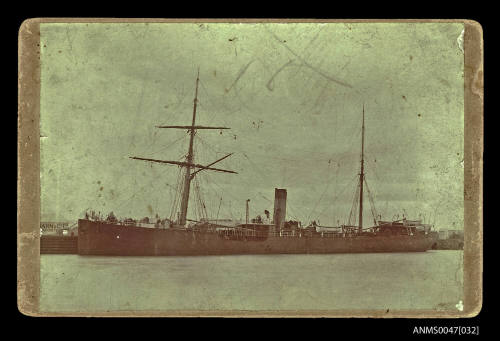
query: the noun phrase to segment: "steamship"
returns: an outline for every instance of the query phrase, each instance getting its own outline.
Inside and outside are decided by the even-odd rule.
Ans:
[[[235,225],[204,219],[194,221],[187,218],[191,184],[198,174],[203,171],[238,174],[230,170],[212,167],[233,154],[229,154],[207,165],[194,164],[194,137],[197,131],[212,129],[220,130],[229,128],[196,125],[196,115],[198,96],[199,73],[198,71],[191,126],[156,126],[163,129],[183,129],[189,132],[189,149],[184,161],[168,161],[132,156],[131,159],[180,166],[183,174],[180,209],[176,220],[138,221],[130,219],[119,221],[111,214],[106,218],[86,213],[85,218],[78,220],[78,254],[83,255],[156,256],[217,255],[248,254],[307,254],[330,253],[409,252],[422,252],[437,247],[437,235],[429,224],[423,224],[421,220],[410,220],[384,221],[374,218],[373,226],[363,228],[363,193],[366,182],[364,171],[364,105],[363,114],[360,173],[355,203],[359,206],[358,223],[326,228],[319,226],[314,222],[304,227],[299,221],[286,221],[286,210],[287,190],[275,188],[274,211],[270,220],[248,219],[248,200],[246,221]]]

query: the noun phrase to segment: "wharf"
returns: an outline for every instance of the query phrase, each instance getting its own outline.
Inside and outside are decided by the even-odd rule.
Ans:
[[[40,239],[40,254],[78,254],[78,236],[60,236],[46,235],[42,235]]]

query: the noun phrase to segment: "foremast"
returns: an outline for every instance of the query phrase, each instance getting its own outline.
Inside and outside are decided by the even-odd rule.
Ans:
[[[195,127],[196,115],[198,90],[199,80],[199,70],[198,72],[196,82],[196,86],[194,102],[193,111],[192,122],[191,126],[189,130],[190,135],[190,139],[188,153],[186,157],[187,162],[184,181],[184,186],[182,194],[181,208],[179,225],[183,225],[186,223],[189,198],[191,178],[191,165],[193,162],[193,144],[195,132]]]
[[[231,129],[227,127],[218,127],[196,126],[196,114],[198,98],[199,75],[199,71],[198,69],[193,109],[192,122],[190,126],[157,126],[157,128],[178,129],[187,129],[190,135],[189,147],[185,162],[160,160],[136,157],[129,157],[133,159],[154,162],[168,164],[173,164],[185,168],[184,183],[182,193],[180,213],[177,224],[184,226],[187,221],[187,214],[189,201],[191,182],[194,178],[196,174],[203,170],[211,170],[221,172],[238,174],[236,172],[219,168],[209,167],[216,163],[232,155],[232,153],[225,156],[205,166],[194,163],[194,138],[197,130],[200,129],[217,129],[215,130]],[[192,172],[192,169],[197,169],[196,171]]]
[[[360,183],[359,190],[360,188],[359,197],[359,226],[358,230],[361,234],[363,227],[363,195],[364,173],[364,140],[365,126],[364,122],[365,118],[364,108],[364,104],[363,103],[363,108],[362,129],[362,139],[361,148],[360,175],[359,173],[360,178],[359,183]]]

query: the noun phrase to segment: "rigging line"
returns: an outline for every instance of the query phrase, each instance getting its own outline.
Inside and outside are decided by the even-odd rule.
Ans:
[[[203,176],[205,187],[207,187],[207,191],[211,193],[208,194],[210,198],[214,197],[218,197],[220,196],[218,192],[214,187],[210,180],[208,178],[207,174],[200,174],[200,176]],[[213,202],[211,201],[210,201],[211,203]],[[213,209],[210,210],[213,211]],[[213,207],[213,204],[212,205]]]
[[[206,94],[209,101],[212,105],[214,109],[214,111],[218,111],[218,109],[220,106],[221,105],[217,106],[212,99],[212,97],[209,93],[205,86],[204,87],[204,82],[200,80],[201,87],[202,89],[205,93]],[[216,115],[212,115],[210,121],[209,120],[209,125],[211,124],[215,116]],[[223,103],[223,111],[229,111],[225,105]],[[222,120],[226,125],[227,127],[227,122],[223,117]]]
[[[353,202],[350,214],[349,213],[348,223],[349,225],[354,226],[355,226],[357,221],[357,217],[356,214],[358,205],[357,204],[357,199],[359,196],[360,195],[355,195],[353,199]]]
[[[171,143],[166,146],[165,146],[158,150],[151,153],[149,154],[154,155],[158,153],[167,149],[175,144],[180,141],[187,138],[188,136],[188,134],[185,134],[179,138],[175,140]]]
[[[196,135],[195,138],[197,138],[197,141],[201,142],[201,144],[211,150],[215,153],[215,154],[217,158],[218,154],[230,154],[224,152],[215,150],[211,145],[202,138],[200,136]],[[234,154],[233,152],[232,154]]]
[[[198,106],[204,109],[205,112],[210,112],[210,108],[206,107],[205,106],[203,101],[202,100],[198,100],[197,103]],[[210,122],[211,124],[211,121]]]
[[[181,174],[181,178],[179,181],[178,189],[174,198],[174,200],[171,213],[171,220],[178,220],[178,216],[180,201],[181,195],[180,197],[181,190],[183,187],[184,180]]]
[[[292,209],[292,207],[289,202],[287,203],[288,207],[288,215],[296,221],[299,221],[300,219],[299,220],[295,214],[293,214],[294,212],[294,210],[290,210],[291,207]]]
[[[316,203],[313,209],[310,213],[306,220],[309,221],[310,216],[315,212],[317,206],[322,199],[324,195],[328,189],[331,183],[331,180],[333,180],[334,176],[333,174],[328,181],[327,185],[324,190],[318,201]]]
[[[185,178],[184,173],[188,170],[186,169],[181,168],[181,176],[180,183],[177,197],[175,198],[177,199],[176,204],[176,213],[179,214],[181,205],[182,197],[183,190],[185,186]]]
[[[234,196],[234,195],[227,191],[226,191],[219,185],[215,182],[211,182],[220,189],[222,193],[226,193],[227,194],[237,202],[241,201],[239,200],[241,199]],[[231,218],[235,218],[233,216],[231,204],[231,201],[228,201],[228,208],[226,208],[226,212],[230,212],[229,213],[231,216]],[[211,178],[206,172],[205,176],[210,179]]]
[[[140,188],[140,189],[135,192],[129,197],[125,199],[120,203],[116,209],[117,210],[121,209],[122,208],[124,204],[128,203],[133,197],[142,191],[147,187],[152,185],[157,179],[156,178],[154,179]]]
[[[204,81],[200,79],[199,83],[201,84],[201,87],[203,91],[204,91],[206,95],[209,100],[209,102],[214,106],[212,107],[217,108],[217,106],[212,99],[212,97],[215,97],[211,95],[204,85]],[[226,105],[223,103],[224,110],[229,111]]]
[[[151,131],[153,132],[151,142],[150,142],[144,147],[147,149],[151,148],[153,146],[157,143],[157,135],[158,131],[153,127],[147,127],[147,130],[148,132]]]
[[[359,181],[358,179],[358,184],[354,193],[354,197],[353,195],[351,210],[349,214],[349,218],[348,221],[349,225],[355,225],[356,220],[356,216],[357,206],[359,195]],[[350,220],[354,217],[354,221]]]
[[[201,216],[200,207],[199,196],[199,192],[197,186],[197,180],[198,179],[194,178],[191,180],[192,184],[191,189],[193,193],[194,198],[192,197],[191,196],[193,204],[191,208],[194,209],[194,212],[197,220],[200,220]],[[193,146],[193,158],[192,160],[194,163],[196,155],[197,159],[199,162],[197,145],[195,143]]]
[[[177,179],[176,181],[176,186],[173,190],[171,187],[169,191],[169,195],[170,201],[168,202],[169,204],[169,210],[165,209],[166,217],[168,217],[170,221],[171,219],[172,221],[172,211],[173,203],[177,194]],[[165,206],[167,206],[166,204]]]
[[[370,205],[371,212],[374,219],[375,225],[377,224],[377,217],[376,219],[377,214],[373,198],[368,186],[366,179],[365,177],[364,181],[368,194]]]
[[[356,192],[354,205],[353,216],[353,220],[355,225],[357,221],[358,225],[359,224],[361,223],[357,220],[359,216],[358,217],[359,207],[360,195],[359,190],[359,186]]]
[[[222,199],[223,199],[221,195],[219,204],[216,217],[215,224],[217,224],[219,216],[220,208],[222,203]]]
[[[265,177],[260,171],[260,170],[245,153],[242,152],[241,154],[243,154],[248,160],[251,164],[257,171],[262,178],[265,179]],[[298,218],[297,217],[296,213],[299,212],[289,205],[292,209],[293,212],[290,212],[294,214],[290,214],[296,217],[294,218]],[[263,198],[271,203],[273,202],[261,194],[259,191],[259,193]],[[214,149],[210,148],[214,151],[217,152]],[[204,141],[201,142],[204,143]],[[201,140],[203,140],[202,138]]]
[[[286,158],[273,156],[268,155],[264,153],[261,154],[256,152],[243,151],[238,148],[233,148],[233,153],[235,149],[239,154],[250,154],[257,155],[261,158],[264,158],[276,160],[280,160],[293,162],[297,162],[297,159]],[[346,157],[343,157],[338,159],[326,156],[325,158],[302,157],[301,156],[301,160],[306,159],[304,160],[319,161],[326,161],[337,162],[342,160]],[[203,138],[197,136],[204,145],[209,148],[216,153],[228,153],[228,151],[218,150],[209,143]],[[300,151],[311,154],[312,152],[304,150]]]
[[[241,107],[234,109],[234,110],[230,108],[225,104],[224,100],[222,100],[222,104],[218,106],[212,101],[212,97],[204,85],[204,84],[200,79],[200,82],[202,86],[203,91],[206,93],[209,100],[212,104],[214,107],[214,111],[219,112],[218,108],[222,106],[223,110],[221,111],[227,115],[225,116],[230,116],[239,111],[241,111]],[[221,117],[222,120],[227,127],[228,125],[226,120],[223,115],[223,117]],[[212,115],[208,125],[210,125],[215,117],[215,115]]]
[[[203,210],[206,219],[207,217],[208,219],[208,214],[207,210],[206,201],[204,200],[205,196],[205,194],[203,190],[203,185],[200,185],[200,192],[202,204]],[[201,183],[204,183],[204,177],[201,177],[197,180]]]
[[[211,176],[210,176],[207,174],[205,174],[205,175],[210,183],[216,186],[223,192],[225,190],[216,183],[217,182],[211,181]],[[270,200],[266,197],[260,192],[258,192],[259,195],[267,201],[272,204],[272,201]],[[231,197],[237,201],[241,200],[233,195],[229,194],[230,196]],[[292,210],[294,212],[289,212],[292,213],[296,213],[296,211],[292,206],[288,204]],[[297,215],[295,214],[291,214],[292,217],[293,215],[295,219],[297,219]]]
[[[358,178],[358,175],[356,175],[347,182],[346,183],[340,192],[339,191],[337,195],[332,201],[331,203],[333,207],[333,205],[336,201],[345,191],[349,186],[350,188],[351,183],[357,178]],[[326,206],[325,209],[319,214],[321,215],[331,206]]]
[[[190,203],[192,204],[187,207],[192,211],[194,211],[194,215],[195,215],[194,219],[198,220],[201,216],[199,210],[199,199],[198,192],[196,186],[196,180],[198,179],[193,178],[191,181],[190,192],[192,192],[192,195],[190,195]],[[197,155],[196,149],[196,145],[192,147],[194,151],[193,156],[193,162],[194,160],[194,155]],[[188,208],[188,212],[189,214],[189,210]]]
[[[267,201],[272,204],[273,202],[262,194],[261,192],[258,192],[259,195]]]
[[[183,86],[180,92],[181,98],[179,101],[179,96],[176,95],[177,99],[177,103],[175,107],[169,113],[166,119],[166,122],[169,122],[171,118],[173,122],[175,117],[175,119],[177,119],[181,112],[180,108],[184,101],[187,96],[187,91],[186,91],[184,86]],[[162,125],[167,125],[167,123],[163,124],[159,124]]]
[[[219,159],[219,160],[220,162],[222,159],[226,159],[229,155],[227,155],[221,159],[220,160],[218,156],[218,154],[220,154],[223,152],[219,152],[215,150],[210,146],[202,139],[198,136],[197,137],[197,141],[201,142],[201,144],[209,149],[210,149],[215,153],[215,157]],[[205,160],[204,161],[200,163],[209,163],[209,161]],[[225,153],[228,154],[235,154],[233,153]]]
[[[234,217],[232,212],[232,208],[231,201],[228,202],[228,207],[226,212],[228,212],[231,217],[232,220],[234,220]]]
[[[338,184],[339,178],[338,174],[340,170],[340,165],[339,167],[338,163],[335,172],[335,184],[334,189],[338,188]],[[322,212],[318,215],[320,216],[325,212],[328,207],[328,205],[326,205]],[[335,213],[332,211],[332,220],[335,220]],[[332,210],[335,208],[335,207],[332,203]],[[336,166],[334,162],[333,167],[335,167]],[[335,225],[335,222],[332,224]],[[330,160],[329,163],[330,164],[331,164]],[[338,194],[337,195],[338,197]],[[334,199],[335,201],[335,198]]]
[[[352,146],[353,144],[353,140],[359,136],[361,132],[361,128],[355,127],[353,131],[350,135],[350,138],[348,146]],[[332,157],[331,157],[327,160],[337,161],[338,163],[348,157],[348,154],[337,159]],[[336,153],[332,154],[330,155],[336,155],[334,154]],[[358,132],[355,132],[356,131]]]
[[[286,158],[273,156],[265,154],[265,153],[261,154],[254,152],[245,152],[245,153],[257,155],[261,158],[265,158],[275,160],[279,160],[296,163],[299,159]],[[337,159],[332,158],[332,157],[325,156],[324,158],[319,158],[304,156],[300,156],[300,160],[305,160],[322,162],[326,162],[330,161],[332,162],[341,160],[341,158]],[[311,152],[304,151],[302,152],[311,154]],[[300,164],[298,164],[298,166],[303,166]]]
[[[176,187],[173,192],[173,194],[171,190],[171,199],[172,197],[170,204],[170,213],[169,217],[171,221],[173,221],[175,217],[174,218],[174,213],[176,210],[176,202],[178,194],[179,184],[179,174],[178,174],[176,182]]]
[[[378,166],[376,161],[374,161],[370,163],[374,166],[371,169],[373,170],[373,174],[374,174],[377,181],[380,182],[380,178],[379,178],[377,170],[377,166]],[[370,159],[371,158],[367,159],[370,160]],[[366,157],[366,152],[365,155]],[[369,153],[368,156],[370,155]]]
[[[194,180],[195,190],[197,194],[197,200],[199,207],[200,215],[199,213],[199,218],[206,218],[206,208],[203,199],[203,193],[202,193],[200,184],[201,180],[199,177],[195,177]],[[198,147],[199,146],[195,145],[195,149],[196,155],[199,155],[198,151]]]
[[[370,201],[373,203],[373,207],[376,214],[376,211],[374,203],[374,196],[373,196],[371,191],[368,185],[366,178],[364,178],[364,180],[369,196]]]
[[[253,187],[254,185],[255,184],[251,184],[244,178],[242,178],[241,181],[246,184],[249,186],[247,187]],[[260,192],[257,193],[263,198],[271,203],[273,202],[267,198]],[[224,191],[215,181],[211,182],[218,187],[223,191]],[[242,199],[239,198],[234,197],[236,196],[230,195],[232,198],[238,201]],[[208,175],[207,173],[206,175]]]
[[[198,186],[197,181],[199,179],[194,179],[193,182],[193,187],[195,200],[194,205],[194,209],[196,218],[198,221],[201,220],[202,216],[200,201],[200,195]]]
[[[245,158],[249,161],[252,166],[262,178],[262,179],[267,180],[267,177],[262,173],[261,172],[260,168],[256,165],[253,162],[246,154],[247,153],[242,153]],[[268,173],[270,172],[265,172]]]
[[[197,187],[201,209],[203,217],[204,218],[208,218],[207,210],[204,199],[204,194],[202,188],[203,187],[199,184],[202,182],[202,178],[198,178],[197,180],[196,178],[197,183]]]
[[[205,180],[205,179],[202,174],[198,174],[200,175],[195,178],[193,178],[196,182],[196,186],[200,200],[201,209],[203,216],[203,218],[208,218],[209,216],[208,212],[212,212],[213,211],[211,203],[211,196],[209,192],[208,187],[209,187]]]
[[[209,143],[204,140],[204,138],[199,137],[201,136],[195,135],[195,139],[196,137],[200,143],[201,141],[201,144],[210,149],[217,154],[219,153],[223,153],[224,152],[220,152],[214,149]]]
[[[79,156],[74,154],[68,155],[65,158],[60,155],[53,155],[55,156],[46,155],[45,148],[41,148],[41,160],[42,166],[45,164],[56,165],[60,163],[66,167],[70,167],[76,162],[81,162],[85,161],[89,159],[89,157]],[[96,154],[90,148],[83,153],[90,154],[96,158],[98,162],[105,165],[109,164],[109,160],[124,160],[123,156],[107,156],[105,157],[101,154]]]
[[[294,220],[298,221],[300,219],[296,218],[299,216],[296,213],[298,212],[290,203],[289,199],[287,202],[287,206],[289,207],[288,212],[289,210],[289,214]]]
[[[213,196],[214,199],[212,201],[212,212],[215,212],[215,209],[217,209],[217,203],[216,198],[225,196],[225,193],[221,193],[219,192],[214,188],[212,189],[214,193]],[[225,204],[226,206],[225,200],[224,198],[224,206]],[[220,211],[220,206],[218,209],[219,213]],[[218,218],[221,216],[219,215],[217,218]],[[221,205],[222,201],[221,202],[219,206]],[[223,209],[225,210],[225,206],[224,207]]]
[[[211,180],[211,175],[210,175],[207,173],[205,173],[206,178],[207,177],[211,184],[215,185],[216,186],[223,192],[225,192],[225,190],[219,185],[215,182]],[[239,201],[239,198],[236,198],[234,195],[230,194],[229,193],[231,192],[228,192],[229,196],[238,201]]]
[[[177,179],[177,184],[174,195],[174,198],[172,202],[172,206],[170,216],[170,220],[173,221],[176,219],[175,215],[177,211],[180,199],[180,193],[181,189],[183,186],[183,181],[184,177],[182,176],[183,170],[182,168],[179,168]]]

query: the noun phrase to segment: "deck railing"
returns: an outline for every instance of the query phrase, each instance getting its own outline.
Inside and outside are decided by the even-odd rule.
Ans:
[[[367,231],[359,233],[355,230],[350,230],[343,232],[317,232],[313,230],[307,229],[277,230],[272,229],[266,230],[261,230],[245,227],[222,227],[206,226],[200,225],[202,226],[192,226],[185,229],[183,228],[175,228],[175,230],[181,230],[196,233],[200,233],[217,234],[224,237],[234,237],[237,239],[243,239],[247,237],[260,239],[269,237],[292,238],[328,238],[332,239],[339,238],[350,238],[362,236],[375,236],[379,234],[372,231]],[[98,221],[103,224],[109,224],[125,226],[141,226],[141,223],[129,224],[123,221],[119,221],[118,223],[112,223],[108,221]],[[410,231],[405,229],[404,233],[400,233],[396,235],[413,235]],[[155,228],[164,229],[167,227],[160,226]]]

